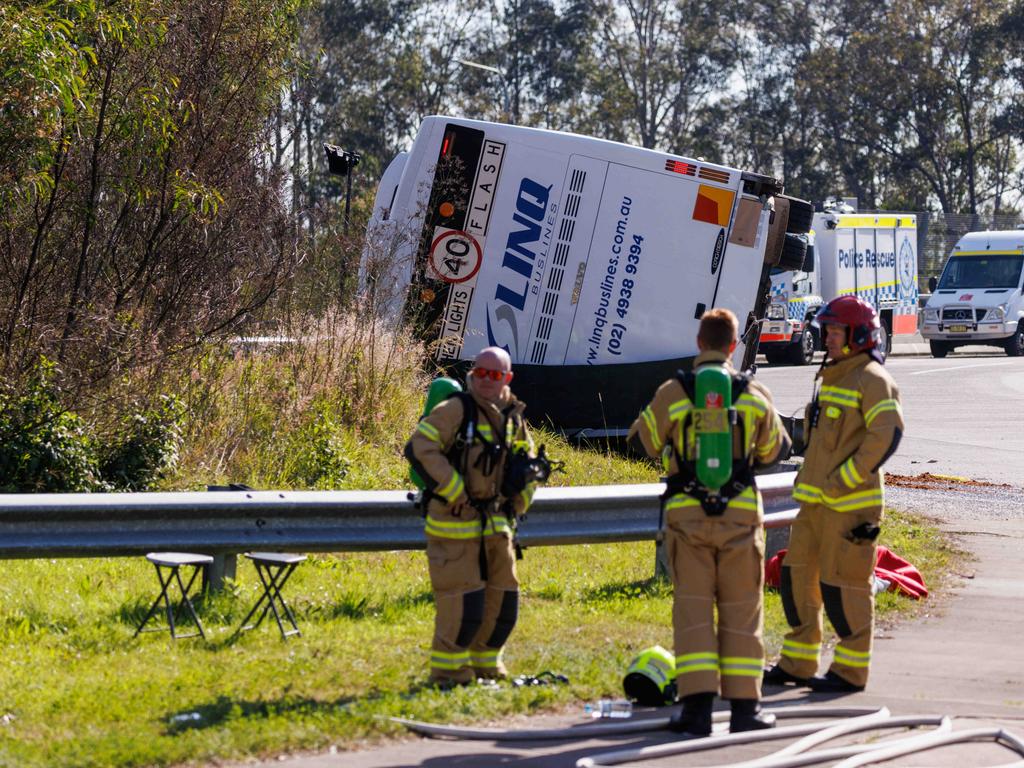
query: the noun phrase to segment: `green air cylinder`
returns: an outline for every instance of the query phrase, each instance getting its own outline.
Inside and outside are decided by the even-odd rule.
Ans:
[[[703,365],[696,372],[694,425],[697,444],[697,478],[705,488],[715,491],[725,485],[732,473],[732,435],[729,414],[732,404],[732,378],[722,365]]]
[[[452,378],[444,377],[437,377],[430,383],[422,416],[428,415],[434,407],[454,393],[462,391],[460,383]],[[416,471],[410,467],[410,478],[414,485],[421,490],[425,488],[425,484]]]

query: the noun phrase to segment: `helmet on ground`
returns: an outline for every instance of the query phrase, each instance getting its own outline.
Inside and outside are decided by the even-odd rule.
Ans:
[[[660,646],[653,646],[642,651],[632,662],[623,680],[623,685],[626,696],[645,706],[661,706],[671,702],[675,697],[675,660],[672,654]]]
[[[812,322],[815,326],[820,327],[831,324],[846,326],[848,330],[846,343],[853,354],[877,347],[881,340],[881,324],[878,313],[870,304],[859,298],[851,295],[844,295],[831,300],[819,309]]]

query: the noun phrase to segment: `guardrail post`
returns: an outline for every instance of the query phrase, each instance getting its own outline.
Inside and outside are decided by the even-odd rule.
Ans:
[[[667,557],[667,551],[664,542],[662,533],[659,533],[655,543],[655,563],[654,576],[655,580],[667,581],[671,579],[671,572]]]
[[[213,558],[213,563],[203,568],[203,591],[208,592],[218,592],[223,590],[225,579],[235,580],[237,571],[237,555],[232,553],[214,553]]]

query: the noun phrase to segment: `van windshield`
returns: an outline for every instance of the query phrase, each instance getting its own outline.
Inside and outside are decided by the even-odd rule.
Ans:
[[[1001,254],[994,253],[975,256],[955,256],[949,259],[938,284],[938,289],[994,289],[1015,288],[1019,286],[1024,255],[1007,253]]]

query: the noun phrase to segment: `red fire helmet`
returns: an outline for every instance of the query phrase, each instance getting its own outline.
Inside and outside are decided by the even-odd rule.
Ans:
[[[870,304],[859,298],[851,295],[846,295],[835,298],[822,306],[812,322],[819,327],[831,324],[847,326],[847,344],[852,352],[855,353],[874,348],[880,343],[880,331],[881,325],[878,313]]]

